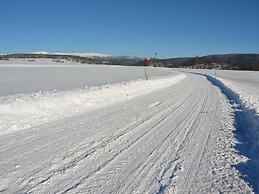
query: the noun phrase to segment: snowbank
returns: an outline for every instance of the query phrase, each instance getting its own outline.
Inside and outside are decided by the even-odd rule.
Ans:
[[[220,81],[227,87],[237,94],[241,100],[244,105],[251,109],[255,109],[257,113],[258,115],[259,113],[259,97],[255,90],[254,92],[244,87],[240,87],[238,83],[238,82],[231,81],[226,79],[217,77],[218,80]],[[259,87],[258,85],[258,89],[259,91]]]
[[[181,73],[175,76],[145,81],[141,80],[124,83],[87,88],[76,90],[57,92],[54,91],[50,92],[40,92],[32,94],[9,96],[4,96],[0,98],[0,134],[5,134],[24,129],[41,124],[81,113],[121,102],[168,87],[179,82],[187,76]]]
[[[209,75],[205,75],[209,81],[211,81],[214,85],[219,87],[224,94],[226,95],[230,102],[234,111],[234,116],[233,114],[235,120],[234,124],[237,131],[236,134],[237,143],[235,147],[238,150],[239,154],[244,156],[248,159],[245,164],[240,164],[235,167],[242,173],[242,174],[248,182],[252,185],[255,192],[259,191],[258,173],[259,171],[259,154],[258,156],[259,148],[259,115],[257,110],[250,107],[258,104],[257,103],[253,104],[253,97],[249,99],[250,93],[244,92],[245,90],[235,86],[233,82],[231,85],[231,82],[226,80],[217,78]]]
[[[204,75],[208,75],[214,77],[221,82],[228,88],[232,91],[239,96],[240,99],[242,104],[244,104],[247,108],[256,110],[257,114],[259,114],[259,72],[255,71],[248,71],[226,70],[219,70],[197,69],[180,69],[181,71],[186,72],[196,73]],[[216,72],[216,77],[215,75]]]

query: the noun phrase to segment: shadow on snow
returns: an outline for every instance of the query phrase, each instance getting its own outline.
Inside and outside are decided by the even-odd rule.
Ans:
[[[243,104],[239,96],[234,92],[225,86],[223,83],[212,76],[204,74],[194,73],[196,74],[204,76],[214,85],[218,87],[222,92],[222,93],[226,95],[233,108],[234,112],[234,117],[235,121],[234,124],[236,129],[235,136],[238,142],[235,146],[236,151],[240,154],[247,157],[249,159],[244,163],[240,163],[233,166],[241,173],[243,179],[247,182],[252,186],[255,193],[259,193],[259,116],[254,109],[249,108]]]

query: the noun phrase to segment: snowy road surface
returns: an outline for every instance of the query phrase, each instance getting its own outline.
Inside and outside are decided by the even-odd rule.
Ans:
[[[180,70],[190,72],[201,73],[206,74],[214,76],[234,92],[238,95],[243,103],[250,108],[255,109],[259,115],[259,72],[257,71],[244,71],[222,70],[216,70],[194,69],[182,69]]]
[[[227,99],[221,91],[203,76],[186,73],[186,78],[176,84],[160,90],[125,101],[78,115],[66,118],[12,133],[0,136],[0,192],[7,193],[138,193],[220,193],[224,192],[243,193],[251,193],[252,190],[235,166],[248,160],[238,154],[234,147],[237,142],[234,136],[234,122],[233,111]]]

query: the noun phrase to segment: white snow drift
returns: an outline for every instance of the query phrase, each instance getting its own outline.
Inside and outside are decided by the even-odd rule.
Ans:
[[[225,86],[229,88],[234,92],[239,95],[239,96],[242,101],[248,108],[255,109],[258,114],[259,114],[259,97],[257,93],[258,93],[259,89],[259,84],[257,85],[258,89],[253,91],[254,90],[249,90],[249,88],[247,87],[243,87],[238,84],[238,82],[234,82],[223,78],[216,78],[219,80],[223,83],[224,83]]]
[[[185,74],[181,73],[175,76],[152,80],[146,81],[141,80],[110,85],[105,85],[100,87],[96,87],[60,92],[41,92],[24,95],[9,96],[7,101],[4,97],[0,98],[0,134],[4,134],[34,126],[54,120],[63,118],[80,113],[111,105],[116,103],[125,101],[132,98],[153,92],[154,91],[168,87],[183,80],[186,76]]]

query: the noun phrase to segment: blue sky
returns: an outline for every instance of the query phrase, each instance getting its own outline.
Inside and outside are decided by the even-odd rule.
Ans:
[[[115,55],[129,55],[145,57],[153,56],[154,51],[158,53],[158,57],[162,58],[226,53],[259,53],[259,0],[180,0],[176,1],[172,0],[117,0],[1,0],[0,5],[0,53],[25,53],[37,51],[58,52],[96,52]]]

